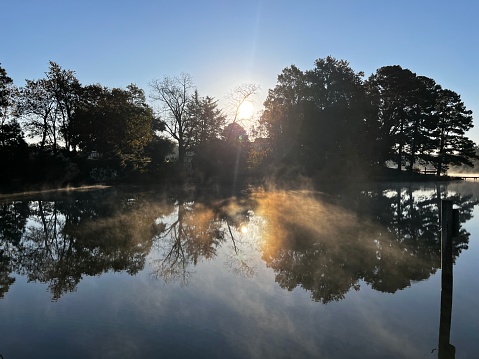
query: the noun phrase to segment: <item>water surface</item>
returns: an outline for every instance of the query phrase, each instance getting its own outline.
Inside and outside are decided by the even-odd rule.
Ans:
[[[20,198],[4,199],[0,204],[0,353],[5,359],[41,357],[58,358],[175,357],[283,358],[434,358],[438,357],[441,305],[441,268],[439,206],[441,199],[450,199],[460,211],[461,232],[453,247],[454,267],[454,285],[450,342],[456,349],[456,358],[474,358],[479,350],[479,316],[475,304],[478,294],[479,223],[477,219],[479,184],[462,182],[447,185],[395,184],[372,185],[321,191],[251,191],[235,196],[211,196],[175,195],[153,191],[122,191],[112,188],[82,192],[39,194]]]

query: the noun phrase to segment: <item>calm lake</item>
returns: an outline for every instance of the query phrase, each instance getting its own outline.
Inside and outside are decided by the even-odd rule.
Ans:
[[[477,358],[479,354],[479,182],[455,182],[440,184],[381,184],[315,191],[249,191],[236,196],[176,195],[161,191],[126,191],[113,188],[39,194],[1,199],[0,206],[0,353],[4,359],[33,358],[422,358]],[[440,204],[443,199],[452,200],[459,212],[460,234],[453,244],[454,276],[452,311],[441,314],[441,226],[439,220]],[[455,356],[439,353],[440,328],[448,314],[452,317],[448,339],[455,348]]]

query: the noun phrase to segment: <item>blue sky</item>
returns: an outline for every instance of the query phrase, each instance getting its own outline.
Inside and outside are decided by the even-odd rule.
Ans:
[[[418,74],[430,77],[443,86],[459,93],[468,108],[475,112],[475,127],[468,135],[479,144],[479,1],[403,0],[336,1],[282,0],[190,0],[186,1],[108,0],[4,0],[1,5],[0,38],[0,62],[17,86],[24,86],[24,80],[42,78],[51,59],[64,68],[74,70],[82,84],[98,83],[110,87],[124,87],[133,82],[149,93],[148,83],[153,79],[185,72],[191,74],[200,94],[212,96],[222,101],[230,90],[241,83],[252,82],[261,86],[256,108],[260,109],[269,88],[273,88],[282,69],[293,64],[304,70],[312,68],[315,59],[330,56],[349,61],[354,71],[364,71],[367,77],[381,66],[398,64]]]

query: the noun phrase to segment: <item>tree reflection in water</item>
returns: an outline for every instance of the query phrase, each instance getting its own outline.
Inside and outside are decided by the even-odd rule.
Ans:
[[[14,270],[14,263],[19,254],[19,247],[24,231],[26,223],[30,213],[28,203],[19,201],[14,201],[10,203],[0,203],[0,300],[15,281],[15,278],[9,276]]]
[[[362,281],[378,291],[393,293],[431,276],[440,267],[439,202],[445,198],[451,199],[459,209],[461,224],[470,219],[473,207],[479,202],[471,197],[448,193],[444,186],[426,190],[399,186],[328,195],[302,191],[284,191],[260,192],[238,198],[196,200],[156,199],[154,193],[123,194],[115,191],[96,191],[80,197],[74,195],[54,200],[40,199],[0,203],[0,299],[14,282],[13,273],[25,275],[30,281],[47,282],[54,301],[69,291],[75,291],[84,275],[93,276],[110,271],[124,271],[131,275],[138,273],[148,264],[154,278],[188,284],[200,262],[221,259],[233,273],[252,278],[261,260],[274,271],[276,283],[288,291],[300,286],[310,292],[313,300],[325,303],[342,299],[350,289],[358,290]],[[462,228],[452,256],[457,257],[463,249],[467,249],[469,234]]]
[[[177,202],[172,213],[156,220],[164,229],[154,240],[156,245],[157,255],[152,262],[154,270],[153,275],[156,279],[161,278],[166,282],[179,281],[184,285],[188,283],[194,271],[190,268],[196,266],[200,260],[210,260],[216,257],[221,247],[227,259],[227,264],[235,273],[249,277],[254,276],[254,265],[250,263],[251,259],[247,249],[249,241],[245,241],[241,229],[242,224],[248,222],[251,214],[244,202],[233,200],[206,201],[202,203],[188,202]]]
[[[299,286],[309,291],[313,300],[325,303],[342,299],[350,289],[359,290],[361,280],[371,285],[376,290],[392,293],[405,288],[418,281],[426,279],[440,267],[439,204],[442,197],[450,198],[460,210],[462,223],[471,218],[472,209],[478,202],[469,196],[449,195],[438,188],[436,192],[424,191],[417,197],[413,197],[411,187],[404,191],[398,186],[396,191],[386,190],[364,191],[334,200],[334,204],[327,198],[320,198],[312,192],[287,192],[265,193],[258,197],[258,214],[266,219],[267,224],[263,236],[262,246],[263,260],[276,272],[276,280],[282,288],[291,290]],[[467,247],[469,233],[462,228],[452,254],[456,256]]]
[[[125,271],[130,274],[135,274],[144,268],[145,260],[151,248],[152,238],[158,230],[153,224],[155,209],[139,200],[130,200],[116,201],[115,197],[103,197],[84,200],[69,199],[60,201],[35,200],[29,203],[30,216],[27,224],[23,228],[24,232],[11,270],[27,276],[28,280],[47,283],[52,295],[52,299],[56,300],[68,292],[75,291],[78,284],[84,275],[94,276],[110,271]]]

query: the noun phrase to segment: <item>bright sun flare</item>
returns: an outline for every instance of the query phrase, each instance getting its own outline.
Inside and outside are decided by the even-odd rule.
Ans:
[[[238,119],[249,119],[253,116],[254,112],[254,107],[252,103],[248,101],[244,101],[240,106],[238,109]]]

